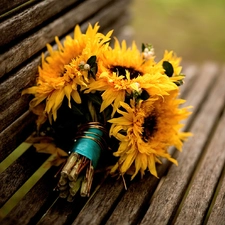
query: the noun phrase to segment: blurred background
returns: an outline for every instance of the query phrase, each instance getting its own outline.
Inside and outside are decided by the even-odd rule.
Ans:
[[[130,24],[129,30],[132,34],[132,39],[134,39],[140,48],[141,43],[148,43],[153,44],[156,56],[161,57],[165,49],[170,50],[174,50],[178,56],[182,56],[182,61],[192,61],[199,62],[208,61],[225,62],[225,0],[143,0],[132,0],[130,7],[132,18]]]

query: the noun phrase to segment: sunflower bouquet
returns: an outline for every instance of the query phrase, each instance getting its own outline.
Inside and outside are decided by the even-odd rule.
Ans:
[[[120,43],[115,37],[114,44],[110,44],[112,30],[105,35],[99,32],[99,24],[93,26],[89,25],[86,32],[82,33],[79,26],[75,26],[74,37],[67,36],[63,45],[56,36],[55,40],[58,48],[54,49],[48,44],[48,56],[42,55],[42,63],[38,70],[37,84],[23,91],[23,94],[33,94],[34,98],[30,102],[30,108],[37,116],[37,137],[38,143],[34,144],[37,150],[42,152],[51,153],[49,146],[54,146],[57,152],[56,165],[63,163],[57,187],[60,191],[60,196],[71,202],[80,187],[81,196],[89,196],[95,169],[100,165],[110,169],[110,173],[119,175],[130,174],[132,179],[139,173],[143,176],[148,169],[151,174],[157,177],[156,163],[161,163],[161,159],[166,158],[177,165],[177,161],[168,153],[169,146],[174,146],[181,151],[183,141],[191,134],[180,131],[182,127],[181,121],[187,118],[189,114],[188,108],[179,107],[185,101],[178,98],[179,92],[179,87],[183,82],[184,76],[181,72],[180,61],[173,52],[165,51],[163,58],[159,62],[155,62],[154,49],[150,44],[142,44],[142,51],[139,50],[134,42],[131,47],[127,47],[125,40]]]

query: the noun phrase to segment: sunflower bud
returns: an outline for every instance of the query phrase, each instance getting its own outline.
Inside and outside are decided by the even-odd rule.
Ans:
[[[85,64],[84,66],[84,70],[90,70],[90,65],[89,64]]]

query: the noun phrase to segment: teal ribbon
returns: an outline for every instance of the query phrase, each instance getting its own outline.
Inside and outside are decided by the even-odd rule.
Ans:
[[[96,168],[100,157],[103,146],[102,140],[103,132],[103,131],[97,128],[88,128],[88,130],[87,131],[83,133],[83,135],[76,140],[72,148],[71,152],[77,152],[77,153],[86,157],[92,161],[92,164],[94,168]]]

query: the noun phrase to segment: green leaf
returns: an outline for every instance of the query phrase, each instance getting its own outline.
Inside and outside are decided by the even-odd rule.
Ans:
[[[96,64],[96,56],[94,56],[96,55],[92,56],[87,60],[87,64],[91,65],[89,66],[91,67],[95,66],[93,65]]]
[[[88,96],[90,100],[94,103],[95,103],[100,106],[101,106],[102,102],[102,100],[101,96],[96,95],[96,93],[94,94],[89,93]]]
[[[73,114],[81,116],[85,115],[84,114],[82,108],[83,107],[78,107],[74,104],[72,104],[72,108],[71,106]]]
[[[144,42],[143,44],[142,42],[142,52],[144,52],[145,46]]]
[[[95,79],[96,77],[97,69],[98,71],[97,63],[94,63],[96,64],[92,67],[91,67],[90,71],[89,71],[91,76]]]
[[[143,53],[146,47],[149,51],[153,48],[153,45],[151,44],[146,44],[142,43],[142,51]]]
[[[146,100],[150,97],[149,93],[145,90],[143,90],[140,96],[142,100]]]
[[[87,60],[87,64],[91,65],[90,66],[90,70],[88,74],[88,75],[93,77],[95,80],[96,76],[96,75],[98,68],[96,61],[97,59],[95,55],[93,56],[92,56]]]
[[[174,70],[172,64],[167,61],[163,61],[163,67],[165,71],[165,73],[168,77],[172,77],[172,76],[174,72]]]
[[[179,86],[183,85],[184,81],[183,80],[185,76],[184,74],[179,74],[181,75],[175,75],[174,77],[178,76],[182,76],[183,78],[180,80],[173,82],[178,86]]]

